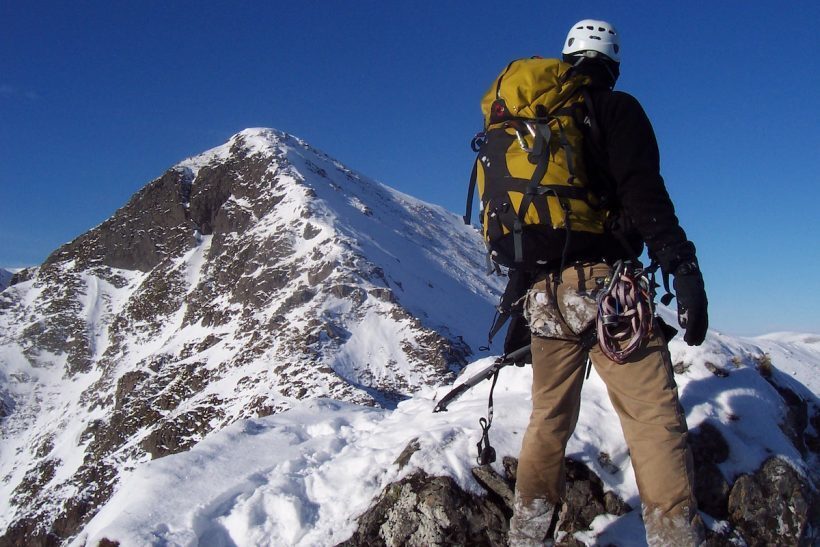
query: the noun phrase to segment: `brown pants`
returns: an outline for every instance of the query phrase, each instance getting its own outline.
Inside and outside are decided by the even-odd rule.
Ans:
[[[687,427],[679,401],[667,346],[661,334],[657,334],[631,355],[626,363],[618,364],[608,359],[596,344],[588,353],[597,372],[606,384],[611,401],[618,415],[631,457],[643,506],[648,539],[655,539],[649,544],[687,544],[691,531],[690,522],[695,515],[692,458],[687,442]],[[567,443],[577,423],[587,354],[571,335],[561,339],[532,336],[533,368],[532,413],[521,451],[517,475],[517,489],[525,503],[535,499],[544,499],[551,503],[558,503],[565,493],[564,458]],[[578,298],[561,296],[568,290],[577,294],[589,293],[596,285],[594,281],[609,270],[606,265],[585,265],[564,270],[563,281],[553,299],[561,313],[573,313],[564,308],[563,302],[575,302]],[[579,326],[571,320],[559,326],[557,331],[572,332]]]

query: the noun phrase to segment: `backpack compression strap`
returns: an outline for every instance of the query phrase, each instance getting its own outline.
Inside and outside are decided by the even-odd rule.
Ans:
[[[469,182],[467,200],[465,214],[463,218],[465,224],[469,225],[471,221],[473,199],[477,180],[477,174],[478,162],[480,158],[476,158],[474,163]],[[487,141],[485,141],[486,133],[484,132],[480,132],[473,137],[470,146],[473,151],[478,154],[482,145]]]
[[[469,183],[465,214],[463,220],[465,224],[470,225],[471,222],[472,208],[477,178],[477,167],[478,159],[473,165]]]
[[[570,217],[571,209],[569,205],[560,194],[576,194],[572,197],[588,202],[588,197],[585,190],[573,185],[575,180],[574,157],[572,149],[563,126],[559,118],[555,117],[559,132],[559,141],[566,155],[567,167],[569,172],[568,187],[558,186],[541,186],[540,182],[547,171],[549,160],[548,142],[541,131],[535,130],[536,136],[531,155],[539,158],[527,191],[520,205],[517,217],[514,223],[513,234],[515,262],[519,263],[523,261],[523,251],[522,236],[524,219],[531,203],[536,195],[551,194],[555,196],[559,203],[564,214],[564,226],[566,233],[566,237],[558,272],[562,271],[567,259],[567,255],[570,245],[571,232]]]

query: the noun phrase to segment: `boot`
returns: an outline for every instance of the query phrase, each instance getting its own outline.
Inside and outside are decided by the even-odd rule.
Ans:
[[[696,547],[702,544],[705,536],[704,525],[699,515],[691,516],[686,506],[673,514],[664,514],[658,508],[650,509],[643,506],[643,518],[646,531],[647,543],[649,547]]]
[[[555,505],[542,498],[536,498],[525,501],[516,488],[514,499],[514,514],[510,522],[508,541],[510,547],[541,547],[554,545],[552,538],[547,538],[555,509]]]

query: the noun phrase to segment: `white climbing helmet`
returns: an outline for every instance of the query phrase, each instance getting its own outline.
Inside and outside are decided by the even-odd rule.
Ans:
[[[576,55],[595,56],[601,54],[618,63],[620,62],[620,42],[618,33],[610,23],[598,20],[587,19],[578,22],[571,28],[567,36],[562,53],[566,55]]]

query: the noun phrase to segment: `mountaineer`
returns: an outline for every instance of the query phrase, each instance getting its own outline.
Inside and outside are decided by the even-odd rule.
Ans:
[[[649,546],[696,546],[703,537],[693,492],[693,467],[685,418],[679,399],[666,342],[675,333],[654,314],[654,271],[659,267],[666,282],[673,275],[680,324],[688,345],[701,345],[708,329],[707,299],[695,249],[680,226],[660,172],[658,147],[652,127],[638,100],[613,88],[620,74],[620,38],[614,27],[605,21],[583,20],[572,27],[563,46],[563,60],[534,58],[512,61],[494,82],[482,101],[486,129],[472,143],[478,155],[473,172],[465,222],[469,220],[473,188],[478,187],[481,200],[480,219],[492,262],[507,268],[510,281],[501,312],[517,309],[524,318],[509,326],[505,352],[531,342],[533,375],[531,416],[521,449],[509,539],[511,547],[550,544],[558,509],[565,493],[564,455],[579,415],[582,385],[588,359],[606,384],[628,445],[640,494]],[[653,265],[644,269],[638,258],[646,246]]]

